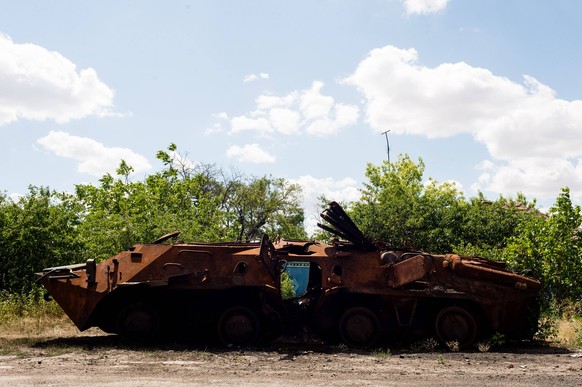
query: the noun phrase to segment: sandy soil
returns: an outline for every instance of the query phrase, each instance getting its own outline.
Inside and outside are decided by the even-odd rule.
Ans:
[[[402,350],[364,352],[315,344],[303,345],[288,343],[278,343],[268,348],[213,349],[171,344],[148,348],[128,347],[119,342],[118,337],[92,333],[73,337],[57,338],[0,338],[0,385],[90,386],[101,385],[126,386],[227,385],[248,386],[298,385],[327,386],[331,385],[464,386],[582,386],[582,352],[550,347],[533,347],[507,348],[482,353],[477,351],[464,352],[436,351],[431,352]]]

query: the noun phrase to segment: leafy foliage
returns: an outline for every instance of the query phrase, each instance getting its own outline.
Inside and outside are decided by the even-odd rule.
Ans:
[[[9,199],[4,195],[0,195],[0,290],[7,290],[15,292],[29,292],[34,288],[33,273],[42,267],[63,265],[78,261],[84,257],[84,245],[79,238],[78,227],[80,220],[78,214],[78,208],[72,196],[64,193],[57,193],[46,188],[30,187],[28,193],[15,202]]]
[[[533,276],[540,279],[545,285],[549,297],[561,300],[574,300],[579,299],[582,292],[582,232],[580,228],[582,217],[580,207],[572,205],[569,188],[564,188],[547,216],[539,216],[530,218],[519,225],[516,235],[511,238],[506,250],[507,259],[516,270],[531,270]]]
[[[239,181],[234,184],[234,190],[230,205],[229,212],[232,216],[234,226],[238,229],[237,241],[249,241],[261,237],[261,230],[264,226],[272,236],[284,235],[288,238],[305,238],[305,232],[303,228],[303,211],[299,205],[300,186],[288,183],[283,179],[275,179],[267,177],[256,179],[250,179],[246,181]]]
[[[363,232],[377,239],[383,240],[395,246],[401,247],[414,243],[420,242],[419,237],[420,228],[423,227],[420,216],[420,199],[423,191],[422,178],[424,167],[422,160],[417,165],[407,156],[400,156],[398,161],[392,164],[387,162],[379,166],[368,164],[366,171],[366,176],[370,182],[364,184],[361,201],[354,203],[352,210],[354,221],[359,225]]]
[[[10,324],[16,319],[24,317],[33,317],[48,316],[58,317],[63,315],[62,309],[54,302],[45,301],[43,298],[43,290],[39,287],[35,287],[29,291],[22,293],[18,292],[0,291],[0,327],[5,324]]]
[[[400,157],[396,163],[386,162],[380,166],[368,165],[366,175],[369,181],[363,188],[361,201],[353,203],[351,213],[364,232],[374,238],[386,241],[396,247],[406,247],[438,253],[445,253],[453,251],[464,252],[499,253],[505,246],[506,240],[514,234],[514,230],[523,218],[530,216],[529,212],[521,209],[532,209],[535,203],[528,203],[523,195],[518,196],[518,201],[501,197],[495,202],[487,201],[482,194],[467,201],[454,183],[439,183],[432,179],[423,185],[424,162],[415,163],[406,155]]]
[[[284,271],[283,270],[280,277],[281,295],[283,299],[288,300],[286,299],[291,299],[296,297],[296,294],[293,287],[293,282],[288,272]]]

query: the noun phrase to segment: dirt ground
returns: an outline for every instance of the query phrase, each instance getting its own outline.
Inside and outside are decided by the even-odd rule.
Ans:
[[[293,385],[312,386],[346,385],[447,386],[582,386],[582,352],[552,347],[516,347],[497,349],[493,348],[488,352],[471,351],[463,352],[411,350],[398,350],[354,351],[344,347],[279,342],[267,348],[223,349],[167,344],[155,347],[129,347],[120,342],[116,336],[108,336],[93,331],[85,334],[59,338],[43,337],[0,337],[0,385],[87,386],[103,385],[114,386],[178,386],[182,385],[261,386]]]

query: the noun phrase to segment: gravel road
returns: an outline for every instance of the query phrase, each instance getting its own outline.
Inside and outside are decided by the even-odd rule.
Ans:
[[[115,336],[94,335],[59,338],[0,338],[0,385],[87,386],[103,385],[114,386],[179,386],[183,385],[262,386],[292,385],[311,386],[349,385],[358,386],[372,385],[417,386],[582,386],[582,352],[550,347],[533,347],[507,348],[487,352],[411,351],[352,351],[344,347],[280,343],[268,348],[250,349],[213,349],[171,344],[156,347],[140,348],[124,346]]]

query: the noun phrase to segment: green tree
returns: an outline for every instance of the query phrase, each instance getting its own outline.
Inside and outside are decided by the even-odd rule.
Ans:
[[[535,201],[530,201],[522,194],[518,194],[516,199],[501,196],[495,201],[487,200],[480,192],[477,197],[472,197],[462,208],[462,223],[459,229],[459,243],[454,246],[454,251],[461,254],[478,255],[503,260],[504,250],[510,238],[515,235],[519,226],[524,222],[539,215],[539,211],[535,207]]]
[[[271,237],[300,238],[305,238],[306,234],[303,227],[304,214],[300,204],[300,197],[301,189],[299,185],[288,183],[285,179],[265,177],[236,181],[228,207],[229,212],[233,221],[231,226],[236,232],[236,241],[250,241],[258,238],[265,233],[269,233]]]
[[[532,217],[520,225],[515,236],[511,238],[505,251],[509,263],[517,270],[531,270],[533,275],[541,280],[551,297],[559,302],[565,300],[578,300],[582,291],[582,233],[580,229],[582,218],[580,206],[572,205],[569,188],[563,188],[555,203],[550,210],[548,215]]]
[[[425,250],[437,253],[447,253],[452,251],[455,245],[461,243],[461,229],[466,207],[466,201],[454,183],[446,182],[441,184],[430,178],[421,195],[418,199],[418,203],[415,209],[417,242],[415,243]]]
[[[165,162],[166,168],[158,173],[148,176],[144,181],[132,182],[129,176],[132,170],[123,160],[118,169],[116,178],[108,174],[100,178],[100,186],[86,185],[77,185],[76,190],[77,197],[83,208],[83,221],[80,227],[85,242],[96,258],[103,259],[134,244],[153,241],[163,234],[177,230],[182,231],[182,238],[201,241],[221,240],[222,228],[221,194],[210,188],[218,185],[208,181],[209,177],[202,173],[193,172],[183,176],[174,168],[172,159],[166,159],[167,154],[158,152],[158,157]]]
[[[249,240],[257,238],[267,230],[274,235],[288,237],[303,237],[303,212],[299,204],[300,188],[281,179],[267,177],[246,179],[240,174],[233,173],[229,175],[212,165],[191,163],[185,156],[178,153],[176,145],[172,144],[164,151],[159,151],[156,156],[163,164],[163,170],[146,177],[143,181],[132,181],[130,175],[134,169],[122,160],[115,178],[108,173],[100,179],[100,186],[77,185],[76,196],[82,209],[81,237],[84,243],[97,259],[103,259],[134,244],[152,241],[162,235],[180,229],[182,239],[202,241]]]
[[[360,201],[352,204],[352,216],[364,233],[375,239],[382,240],[396,247],[408,247],[435,252],[451,251],[452,247],[459,242],[459,228],[462,222],[463,196],[452,183],[439,183],[430,179],[427,185],[423,183],[424,165],[422,159],[415,163],[406,155],[400,155],[397,161],[393,163],[385,162],[379,166],[368,164],[366,171],[368,182],[364,184]]]
[[[418,206],[418,200],[423,190],[422,179],[424,168],[424,164],[421,159],[417,165],[406,155],[400,155],[397,161],[393,163],[385,162],[379,167],[368,163],[365,174],[369,182],[364,184],[361,200],[352,205],[352,216],[363,232],[376,239],[385,241],[397,247],[409,245],[416,242],[415,233],[420,222],[414,215]]]
[[[78,238],[78,227],[79,223],[78,210],[74,199],[71,195],[52,191],[47,188],[30,186],[28,193],[15,202],[9,199],[4,195],[0,195],[0,290],[6,290],[14,292],[29,292],[34,286],[33,273],[41,270],[46,267],[64,265],[84,259],[84,246]]]
[[[513,236],[520,222],[536,213],[535,202],[528,202],[524,195],[519,194],[516,199],[500,197],[495,201],[486,200],[482,194],[467,201],[454,183],[441,183],[429,178],[427,183],[423,182],[424,164],[421,159],[416,164],[406,155],[401,155],[395,163],[384,162],[381,166],[368,165],[366,171],[367,182],[362,191],[362,198],[351,206],[354,219],[364,233],[376,239],[385,241],[396,247],[406,247],[438,253],[455,252],[474,255],[482,255],[492,258],[499,258],[509,238]]]

